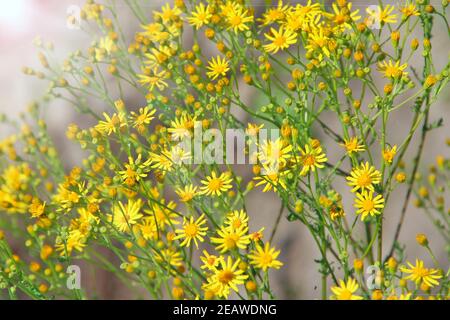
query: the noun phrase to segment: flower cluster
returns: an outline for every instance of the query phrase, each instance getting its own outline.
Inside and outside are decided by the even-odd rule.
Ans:
[[[117,7],[88,0],[82,11],[83,25],[94,38],[89,47],[72,53],[61,65],[51,59],[53,44],[36,39],[41,69],[23,68],[25,73],[50,82],[45,96],[30,105],[21,131],[0,141],[0,210],[7,217],[0,219],[0,285],[12,299],[19,293],[40,299],[51,297],[82,298],[95,296],[82,289],[66,289],[67,268],[82,261],[109,271],[127,286],[144,288],[151,298],[200,299],[259,299],[276,297],[270,285],[270,273],[288,264],[274,244],[281,218],[303,224],[317,246],[322,299],[411,299],[427,295],[440,299],[449,296],[449,282],[424,234],[417,241],[433,261],[434,267],[425,267],[424,261],[406,262],[405,251],[398,238],[412,193],[418,194],[418,206],[437,211],[443,218],[437,224],[448,244],[448,214],[444,207],[444,188],[436,186],[436,171],[448,175],[448,161],[440,157],[428,180],[432,190],[416,183],[427,132],[442,126],[442,122],[432,123],[430,108],[447,85],[449,66],[434,65],[431,42],[435,18],[446,22],[447,0],[437,9],[426,0],[410,1],[397,7],[381,4],[364,10],[345,0],[336,0],[329,6],[310,0],[303,4],[290,4],[280,0],[259,12],[246,0],[176,1],[152,12],[133,1],[127,3],[140,26],[131,40],[121,27]],[[68,139],[78,143],[86,156],[79,165],[69,169],[56,149],[41,112],[48,103],[59,98],[91,120],[83,124],[71,124],[65,133]],[[252,229],[258,213],[248,210],[247,195],[251,192],[271,192],[281,200],[273,229],[268,226],[257,231]],[[245,175],[222,158],[229,146],[213,147],[230,127],[246,133],[240,149],[251,164]],[[386,210],[401,185],[407,185],[406,199],[392,244],[386,248],[383,232],[384,216],[397,214]],[[401,110],[410,114],[409,132],[393,134],[391,119]],[[367,284],[363,271],[364,262],[378,269],[375,286]],[[28,255],[21,257],[11,249],[10,241],[16,237],[23,240]],[[415,145],[420,146],[414,161],[405,165],[409,149]],[[280,133],[269,139],[260,133],[270,130]],[[424,38],[420,40],[412,36],[419,28]],[[267,241],[262,233],[269,228],[273,230]],[[5,116],[0,119],[5,124],[15,124]],[[346,197],[353,199],[353,206],[346,207]],[[412,59],[424,59],[419,68]],[[420,143],[412,139],[420,132]]]

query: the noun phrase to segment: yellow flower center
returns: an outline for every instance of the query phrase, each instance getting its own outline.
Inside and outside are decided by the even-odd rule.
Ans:
[[[214,266],[216,261],[216,257],[212,256],[211,256],[207,259],[207,262],[210,266]]]
[[[350,300],[352,296],[352,292],[351,291],[347,289],[343,289],[340,294],[339,297],[340,300]]]
[[[187,224],[184,229],[185,233],[187,237],[195,237],[197,235],[198,231],[198,226],[195,224]]]
[[[365,173],[362,173],[358,178],[357,182],[359,187],[367,187],[371,185],[372,183],[372,179],[369,174]]]
[[[233,249],[235,248],[237,244],[238,236],[234,234],[229,236],[224,239],[224,246],[229,250]]]
[[[312,155],[308,155],[304,156],[303,160],[303,164],[305,167],[308,166],[314,166],[315,162],[315,157]]]
[[[226,285],[230,283],[234,278],[234,275],[232,271],[228,270],[224,270],[219,273],[218,278],[219,282]]]
[[[239,26],[242,22],[242,18],[240,16],[236,15],[230,19],[229,22],[232,26]]]
[[[209,181],[208,188],[212,191],[216,191],[220,190],[223,184],[221,179],[217,178],[216,178]]]
[[[279,35],[281,36],[276,37],[273,42],[275,46],[280,47],[284,46],[285,45],[287,40],[285,36]]]
[[[265,254],[261,255],[260,260],[261,265],[266,266],[270,265],[272,263],[273,259],[272,255],[271,255],[267,253],[263,253]]]
[[[242,224],[241,220],[239,219],[235,219],[232,224],[234,228],[239,228]]]
[[[368,199],[367,199],[363,201],[362,205],[362,209],[368,212],[372,211],[374,208],[374,202],[372,200]]]

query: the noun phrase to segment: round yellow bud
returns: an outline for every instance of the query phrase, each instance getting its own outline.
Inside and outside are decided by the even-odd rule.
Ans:
[[[400,183],[404,183],[406,180],[406,174],[403,172],[401,172],[397,174],[396,177],[395,176],[397,182]]]
[[[416,240],[418,244],[425,247],[428,246],[428,240],[426,236],[427,235],[421,234],[417,234],[416,236]]]
[[[353,265],[356,272],[361,272],[363,270],[364,266],[364,261],[361,259],[356,259],[353,261]]]
[[[256,291],[257,289],[257,284],[253,281],[247,281],[245,285],[247,290],[252,293]]]

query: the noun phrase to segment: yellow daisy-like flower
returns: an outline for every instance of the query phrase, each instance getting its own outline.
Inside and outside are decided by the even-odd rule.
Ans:
[[[69,256],[72,254],[73,250],[75,250],[79,252],[83,252],[83,251],[86,246],[86,237],[81,234],[80,232],[76,231],[71,231],[68,236],[67,241],[55,244],[56,251],[60,252],[60,256]]]
[[[191,26],[192,24],[197,29],[201,28],[203,25],[207,25],[209,22],[212,16],[209,6],[205,7],[206,6],[202,3],[201,3],[195,7],[195,11],[192,13],[191,17],[186,18]]]
[[[161,8],[161,12],[155,11],[153,13],[154,17],[160,19],[165,23],[177,20],[178,18],[182,13],[182,11],[176,5],[172,8],[171,8],[169,3],[166,4],[166,5]]]
[[[291,30],[280,27],[278,31],[271,27],[271,34],[265,34],[266,38],[272,42],[264,46],[264,48],[267,52],[275,54],[280,50],[284,50],[288,48],[293,44],[297,43],[297,34]]]
[[[385,78],[399,78],[408,73],[404,72],[408,65],[406,63],[402,65],[400,65],[400,61],[396,61],[395,64],[390,59],[389,62],[384,61],[380,63],[379,63],[378,67],[379,71],[383,73]]]
[[[260,151],[258,154],[258,158],[260,162],[264,165],[269,165],[271,166],[279,164],[281,165],[285,165],[287,161],[291,157],[292,145],[286,143],[280,138],[274,141],[272,140],[265,140],[259,147]]]
[[[331,288],[331,290],[334,294],[333,298],[337,299],[338,300],[360,300],[364,299],[360,296],[356,295],[353,294],[358,290],[359,286],[355,280],[351,278],[349,278],[346,284],[343,280],[340,280],[339,287],[335,286]]]
[[[149,240],[149,241],[158,239],[158,228],[153,217],[146,217],[143,219],[143,223],[138,225],[140,233],[145,240]]]
[[[119,171],[118,173],[121,177],[125,184],[130,187],[134,186],[136,182],[138,182],[143,179],[147,177],[147,172],[149,171],[148,167],[148,163],[141,163],[142,156],[140,153],[135,161],[132,157],[129,157],[129,162],[123,166],[125,166],[125,170]]]
[[[182,265],[183,265],[183,258],[181,254],[182,253],[176,250],[177,249],[170,247],[172,248],[164,249],[160,251],[153,250],[154,256],[155,256],[155,260],[160,263],[165,263],[170,265],[174,267],[178,267]]]
[[[197,195],[198,191],[198,187],[191,184],[189,185],[188,185],[183,188],[178,188],[177,187],[176,192],[182,202],[189,202]]]
[[[382,155],[385,162],[389,164],[392,164],[394,158],[397,152],[397,146],[395,145],[391,148],[387,148],[383,151]]]
[[[126,122],[125,117],[123,114],[124,113],[114,114],[111,118],[108,114],[104,113],[103,114],[105,121],[99,121],[99,122],[95,127],[96,130],[103,134],[110,135],[117,132],[122,128],[126,126]]]
[[[210,176],[206,177],[206,179],[200,182],[204,185],[200,188],[201,192],[200,193],[204,195],[213,195],[220,196],[222,193],[227,191],[232,188],[231,182],[233,181],[229,173],[223,173],[219,176],[213,171]]]
[[[249,217],[248,217],[247,213],[243,210],[235,210],[227,215],[224,224],[232,228],[238,229],[239,228],[248,226]]]
[[[149,125],[154,118],[154,114],[156,113],[156,109],[151,109],[147,105],[147,107],[139,109],[139,113],[133,112],[131,112],[131,118],[133,125],[133,127],[138,129],[141,133],[145,130],[145,126]]]
[[[152,69],[148,68],[144,68],[143,70],[143,74],[138,74],[137,76],[139,80],[137,81],[142,85],[147,86],[150,92],[152,92],[156,86],[159,90],[164,90],[168,85],[166,81],[165,80],[168,76],[168,75],[167,71],[163,70],[159,71],[157,66],[156,67]]]
[[[196,124],[196,117],[193,117],[185,113],[180,117],[173,120],[170,124],[170,128],[168,128],[168,131],[171,135],[171,139],[174,141],[179,141],[183,139],[184,138],[189,138],[191,137],[193,133],[192,132]]]
[[[350,155],[353,153],[361,152],[365,150],[365,146],[362,144],[360,144],[357,137],[353,137],[349,139],[344,139],[344,143],[340,144],[340,145],[345,147],[347,154]]]
[[[198,241],[202,242],[204,241],[204,237],[208,228],[207,226],[203,226],[206,224],[206,219],[204,213],[196,220],[193,219],[195,218],[191,216],[189,220],[184,217],[182,229],[174,230],[178,234],[173,240],[183,239],[180,245],[183,246],[190,246],[192,240],[198,249]]]
[[[230,70],[229,66],[229,62],[224,58],[223,59],[219,56],[217,56],[216,60],[214,57],[208,62],[208,66],[207,69],[211,71],[207,72],[208,77],[214,80],[220,76],[226,76],[226,73]]]
[[[316,168],[322,169],[325,166],[322,164],[328,160],[320,145],[313,147],[307,143],[303,149],[300,147],[298,148],[301,153],[299,160],[299,162],[302,166],[302,171],[301,169],[300,175],[304,176],[310,171],[315,172]]]
[[[405,19],[412,16],[419,16],[420,14],[419,10],[417,9],[416,5],[408,1],[407,1],[399,7],[399,11],[403,14],[403,16]]]
[[[221,253],[223,253],[237,249],[245,250],[250,242],[250,238],[248,234],[248,226],[243,226],[239,228],[235,228],[222,226],[217,232],[219,237],[212,237],[210,242],[217,245],[215,249]]]
[[[228,256],[227,260],[223,259],[220,263],[219,269],[218,267],[212,276],[208,278],[208,282],[203,288],[208,288],[217,294],[218,297],[227,298],[230,293],[230,289],[235,290],[233,291],[238,292],[238,285],[242,285],[249,275],[244,275],[244,271],[240,269],[239,270],[240,258],[233,262],[232,258]]]
[[[115,227],[121,232],[125,232],[130,230],[130,227],[138,223],[138,221],[144,216],[140,212],[142,208],[143,204],[142,199],[134,200],[130,199],[126,205],[119,201],[119,206],[115,205],[113,208],[113,219],[112,221]]]
[[[361,215],[361,219],[363,222],[368,215],[373,216],[378,215],[381,213],[379,209],[384,209],[384,199],[382,195],[378,195],[374,198],[374,191],[364,191],[361,193],[357,193],[354,206],[358,209],[356,213]]]
[[[350,192],[355,192],[359,190],[362,191],[366,190],[374,191],[374,185],[381,183],[381,173],[372,166],[367,162],[360,165],[359,167],[353,168],[349,177],[347,177],[348,185],[354,188]]]
[[[228,26],[228,30],[232,30],[236,33],[245,31],[249,30],[249,26],[246,24],[253,22],[254,18],[253,16],[249,14],[249,10],[245,8],[238,4],[236,4],[232,9],[227,12],[226,19]]]
[[[413,265],[409,262],[407,262],[408,268],[405,266],[400,267],[400,271],[410,274],[404,278],[413,281],[418,285],[422,283],[426,284],[427,286],[431,287],[439,285],[438,279],[443,278],[439,270],[430,268],[425,268],[423,260],[416,259],[415,265]]]
[[[172,171],[173,166],[178,166],[184,163],[188,163],[191,158],[190,153],[185,151],[184,149],[178,146],[173,146],[170,150],[166,149],[163,149],[160,154],[152,153],[150,155],[151,168],[169,172]]]
[[[332,4],[333,13],[325,13],[326,17],[333,22],[336,26],[340,26],[344,29],[351,29],[351,22],[358,21],[362,17],[358,15],[360,10],[351,11],[353,4],[351,3],[346,4],[344,7],[340,7],[335,3]]]
[[[396,14],[391,14],[392,12],[395,8],[394,6],[388,4],[383,8],[380,6],[375,7],[371,6],[366,9],[366,11],[368,14],[370,19],[368,21],[368,25],[370,26],[374,23],[397,23]]]
[[[330,51],[328,47],[329,41],[330,43],[330,38],[324,33],[324,29],[323,28],[319,28],[314,30],[313,31],[313,32],[308,35],[308,46],[307,44],[305,48],[309,51],[307,52],[312,52],[316,50],[320,50],[322,52],[327,56],[330,56]]]
[[[211,271],[215,271],[220,264],[223,259],[222,255],[218,257],[214,255],[210,255],[206,250],[203,250],[203,256],[200,257],[200,259],[203,263],[203,266],[202,264],[201,269],[207,269]]]
[[[274,192],[277,192],[281,188],[286,190],[286,175],[290,172],[285,170],[281,172],[279,166],[270,166],[264,165],[262,171],[261,175],[254,177],[254,180],[257,181],[256,186],[264,185],[263,192],[267,192],[273,189]]]
[[[283,1],[279,0],[277,7],[270,7],[265,11],[267,12],[263,13],[262,18],[256,20],[260,21],[263,26],[266,26],[276,22],[284,20],[286,16],[286,13],[290,10],[290,6],[288,5],[283,5]]]
[[[280,253],[280,250],[276,251],[276,248],[271,248],[269,243],[266,243],[263,249],[260,245],[256,245],[256,250],[252,250],[248,256],[252,265],[265,271],[269,268],[280,269],[283,265],[283,263],[277,260],[276,260]]]

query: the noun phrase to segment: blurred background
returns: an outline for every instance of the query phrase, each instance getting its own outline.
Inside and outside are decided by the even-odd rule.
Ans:
[[[0,113],[4,113],[13,118],[18,118],[19,114],[25,111],[28,103],[45,92],[48,83],[21,74],[21,66],[38,66],[37,51],[32,43],[35,36],[42,36],[44,42],[50,41],[55,44],[55,60],[63,61],[71,51],[87,48],[92,40],[91,36],[83,31],[69,28],[67,24],[67,16],[75,6],[82,6],[85,1],[71,0],[0,0]],[[314,299],[320,296],[320,277],[317,271],[318,267],[314,261],[320,257],[306,228],[298,223],[290,223],[283,217],[273,243],[282,249],[281,260],[286,264],[282,271],[273,273],[274,288],[279,298],[298,299]],[[418,232],[427,234],[438,259],[443,267],[449,265],[444,243],[422,211],[410,205],[399,240],[406,245],[408,259],[423,258],[428,265],[432,263],[424,249],[416,244],[415,237]],[[60,101],[51,103],[43,116],[47,121],[56,142],[58,149],[68,168],[78,164],[81,158],[81,153],[78,145],[70,143],[66,140],[64,133],[68,125],[73,122],[85,127],[87,122],[92,120],[80,116],[69,106]],[[445,148],[445,139],[450,137],[450,95],[447,89],[432,108],[432,120],[443,117],[445,126],[428,134],[421,170],[425,172],[429,164],[433,163],[437,155],[449,155],[449,148]],[[280,205],[276,197],[271,193],[263,194],[257,189],[250,193],[247,204],[251,218],[251,229],[256,230],[264,225],[270,231],[275,222]],[[98,292],[98,297],[105,299],[121,299],[129,297],[129,292],[107,274],[90,272],[83,280],[84,286]],[[405,190],[400,188],[392,199],[385,215],[384,233],[385,247],[390,246],[395,228],[398,222],[404,197]],[[437,27],[435,31],[439,32],[433,41],[433,55],[438,71],[448,62],[450,43],[446,29]],[[406,107],[392,117],[389,130],[391,137],[389,142],[393,144],[401,142],[409,125],[410,113]],[[122,27],[131,39],[139,27],[124,3],[120,15],[123,22]],[[161,5],[172,1],[138,0],[146,8],[148,16]],[[351,216],[352,199],[349,194],[343,193],[347,215]],[[354,5],[364,12],[366,7],[379,2],[355,1]],[[333,152],[339,150],[325,140],[324,145],[331,146],[327,150],[330,159],[334,160]],[[249,167],[236,168],[247,179],[251,178]],[[255,1],[258,10],[264,10],[263,1]],[[0,126],[0,136],[7,134],[9,129]],[[336,126],[335,119],[330,118],[330,126]],[[402,1],[382,1],[396,5]],[[422,60],[417,54],[418,60],[412,62],[420,65]],[[128,101],[135,101],[131,92]],[[439,6],[440,0],[431,2]],[[117,5],[121,5],[122,0],[116,0]],[[248,101],[254,98],[248,93]],[[415,145],[419,144],[415,136]],[[449,204],[449,193],[446,200]],[[437,26],[441,22],[436,20]]]

